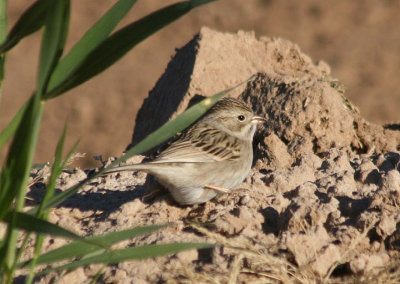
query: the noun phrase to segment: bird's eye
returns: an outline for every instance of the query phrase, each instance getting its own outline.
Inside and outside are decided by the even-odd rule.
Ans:
[[[244,121],[245,120],[245,116],[243,115],[239,115],[238,118],[239,121]]]

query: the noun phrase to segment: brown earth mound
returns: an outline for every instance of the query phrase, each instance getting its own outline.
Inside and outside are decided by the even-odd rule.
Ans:
[[[144,282],[247,283],[251,281],[296,283],[372,281],[386,283],[400,281],[400,273],[397,260],[400,256],[400,131],[396,124],[385,128],[365,121],[343,94],[343,88],[329,76],[329,67],[323,63],[316,65],[293,44],[281,39],[255,38],[252,33],[224,34],[204,28],[197,36],[177,53],[147,99],[138,115],[132,143],[136,143],[167,120],[184,110],[196,95],[211,95],[245,80],[255,73],[259,73],[256,79],[232,95],[239,95],[259,114],[268,118],[268,125],[259,131],[255,139],[255,165],[246,180],[233,192],[199,206],[179,207],[164,194],[147,204],[140,199],[149,185],[146,181],[146,174],[123,172],[94,180],[79,193],[51,211],[50,220],[81,235],[95,235],[139,226],[172,222],[173,225],[153,234],[124,242],[119,247],[156,243],[181,242],[209,242],[218,244],[214,249],[191,251],[144,261],[129,261],[105,268],[100,280],[107,283]],[[62,280],[75,283],[87,281],[97,273],[100,265],[92,265],[67,273]],[[72,173],[63,173],[57,188],[62,191],[86,177],[86,172],[77,169]],[[29,188],[33,202],[40,201],[44,188],[42,180]],[[45,252],[60,246],[66,242],[47,238],[44,247]],[[48,283],[58,275],[54,273],[38,279],[38,283]],[[47,177],[47,167],[33,173],[33,177]],[[32,250],[26,250],[24,257],[28,258]],[[143,157],[136,157],[131,162],[139,162]]]
[[[359,115],[357,108],[343,95],[344,89],[337,80],[330,77],[330,68],[323,62],[314,65],[309,57],[301,52],[298,46],[286,40],[262,37],[258,40],[252,32],[240,32],[236,34],[222,33],[203,27],[201,32],[182,48],[178,51],[138,112],[130,146],[134,145],[169,120],[186,109],[190,102],[200,96],[208,96],[233,86],[244,81],[256,73],[263,72],[245,91],[242,96],[258,114],[262,114],[269,118],[268,129],[278,135],[281,140],[286,141],[290,155],[297,158],[306,153],[325,151],[333,147],[350,147],[360,153],[364,153],[375,150],[377,152],[400,150],[400,125],[395,124],[384,127],[369,123]],[[244,90],[239,88],[229,95],[236,97]]]
[[[265,129],[260,132],[255,140],[260,142],[256,156],[264,162],[269,159],[274,167],[289,166],[296,159],[308,153],[320,154],[332,148],[343,148],[350,152],[360,153],[382,153],[400,150],[400,130],[391,129],[370,123],[361,117],[356,108],[345,97],[335,83],[328,78],[309,75],[307,79],[301,76],[280,75],[269,73],[261,73],[247,88],[241,96],[257,113],[269,118]],[[291,57],[292,61],[296,57]]]

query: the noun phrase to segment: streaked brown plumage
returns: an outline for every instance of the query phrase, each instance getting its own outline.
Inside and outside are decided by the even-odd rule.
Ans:
[[[253,157],[252,142],[257,123],[264,121],[266,119],[254,115],[249,107],[239,100],[225,97],[215,104],[200,120],[184,131],[182,135],[151,161],[138,164],[119,167],[112,169],[106,173],[133,170],[139,170],[144,171],[156,177],[158,181],[168,189],[175,201],[183,205],[203,203],[213,198],[219,194],[235,187],[242,182],[250,170]]]

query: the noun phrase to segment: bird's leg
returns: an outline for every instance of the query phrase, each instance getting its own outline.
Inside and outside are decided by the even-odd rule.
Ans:
[[[225,194],[229,192],[229,190],[224,188],[210,185],[205,185],[204,188],[207,189],[213,190],[219,192],[217,193],[221,193]]]
[[[154,201],[156,198],[161,196],[168,192],[166,188],[165,188],[152,176],[148,176],[144,185],[144,193],[142,197],[141,198],[142,201],[146,203],[150,203]]]

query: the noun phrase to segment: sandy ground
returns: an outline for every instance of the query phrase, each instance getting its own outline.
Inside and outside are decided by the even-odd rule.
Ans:
[[[148,201],[141,200],[145,191],[152,189],[153,184],[147,181],[147,174],[124,172],[98,178],[87,185],[77,194],[51,211],[50,220],[81,235],[88,236],[145,225],[172,222],[171,226],[149,235],[124,242],[117,247],[135,246],[154,243],[181,242],[206,242],[218,244],[212,249],[186,252],[144,261],[129,261],[105,267],[99,281],[104,283],[272,283],[396,283],[400,281],[399,259],[400,254],[400,124],[381,125],[368,121],[348,99],[343,85],[332,77],[331,68],[324,62],[315,63],[294,44],[284,39],[264,37],[258,38],[252,33],[242,32],[235,34],[218,32],[204,27],[199,35],[178,50],[142,107],[138,116],[133,143],[153,127],[179,112],[197,95],[205,95],[238,83],[256,73],[257,78],[236,92],[257,114],[268,118],[268,123],[257,132],[254,141],[254,165],[249,175],[237,190],[199,206],[178,206],[166,193]],[[32,181],[37,178],[29,190],[29,207],[38,203],[43,195],[45,181],[49,169],[45,167],[32,173]],[[100,265],[92,265],[64,274],[61,283],[87,283],[100,269]],[[63,173],[58,182],[58,190],[63,191],[86,177],[88,173],[77,168]],[[66,241],[46,237],[44,252],[63,245]],[[53,273],[37,279],[37,283],[49,283],[60,275]],[[163,112],[155,113],[151,106],[163,100]],[[178,84],[172,84],[177,80],[188,83],[185,90]],[[29,258],[32,248],[28,248],[22,257]],[[143,157],[134,157],[131,162],[140,162]],[[20,271],[18,280],[22,280],[24,271]]]
[[[69,123],[68,147],[78,139],[83,139],[78,150],[88,155],[76,164],[84,168],[96,165],[92,155],[119,156],[129,143],[137,112],[155,83],[164,71],[175,49],[184,46],[204,25],[222,31],[235,32],[239,30],[254,31],[258,37],[263,36],[284,38],[296,43],[316,61],[323,60],[331,66],[332,76],[339,79],[347,89],[346,96],[359,107],[362,115],[371,122],[382,123],[399,120],[400,91],[398,87],[400,36],[398,12],[400,8],[400,1],[333,1],[298,1],[248,0],[244,6],[241,0],[222,0],[196,10],[142,43],[113,67],[93,80],[48,103],[45,110],[35,161],[41,163],[52,160],[56,143],[66,119]],[[0,110],[0,128],[4,127],[35,88],[35,82],[40,39],[38,33],[26,39],[10,52],[7,59],[6,76]],[[100,17],[112,3],[105,0],[97,0],[95,4],[90,1],[72,1],[71,28],[67,46],[67,50],[78,40],[93,22]],[[125,24],[161,7],[160,1],[146,0],[137,3],[126,19]],[[9,19],[11,26],[27,6],[28,1],[9,1]],[[4,149],[0,153],[0,162],[6,153]],[[161,1],[165,5],[174,1]]]

